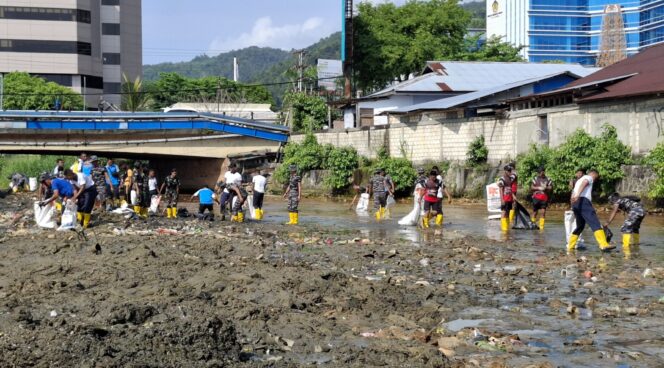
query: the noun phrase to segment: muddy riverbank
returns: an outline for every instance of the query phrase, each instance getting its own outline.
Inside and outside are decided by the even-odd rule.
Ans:
[[[336,367],[581,367],[653,367],[664,361],[664,270],[657,240],[626,257],[623,252],[600,254],[591,243],[588,251],[569,256],[552,239],[536,245],[534,233],[492,237],[489,224],[477,212],[449,207],[445,230],[422,233],[413,229],[401,229],[393,223],[373,224],[370,219],[354,217],[332,203],[303,210],[303,226],[291,228],[282,227],[281,201],[267,204],[268,222],[240,224],[199,222],[191,219],[131,221],[119,216],[104,216],[98,225],[84,234],[36,230],[28,219],[30,199],[10,197],[0,201],[0,357],[1,366],[80,367],[295,367],[313,365]],[[557,224],[552,218],[550,230],[554,234]],[[408,208],[396,209],[395,217]],[[458,222],[464,212],[468,221]]]

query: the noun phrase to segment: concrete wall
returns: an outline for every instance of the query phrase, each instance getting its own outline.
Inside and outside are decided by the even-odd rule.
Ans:
[[[557,146],[565,142],[567,136],[580,128],[593,135],[599,135],[603,124],[615,125],[620,140],[631,147],[634,154],[646,154],[659,142],[664,141],[664,98],[627,101],[621,103],[601,103],[526,110],[509,112],[505,117],[496,117],[461,119],[446,119],[446,113],[430,113],[408,117],[390,116],[389,126],[315,133],[319,143],[355,147],[359,154],[374,159],[380,147],[385,147],[392,157],[406,156],[417,164],[427,161],[465,161],[469,144],[479,135],[484,135],[489,152],[489,161],[494,164],[507,161],[528,150],[531,144]],[[303,139],[304,135],[292,135],[291,140],[297,143]]]

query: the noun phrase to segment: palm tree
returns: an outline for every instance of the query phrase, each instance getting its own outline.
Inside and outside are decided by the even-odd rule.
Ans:
[[[123,111],[129,111],[133,112],[146,110],[150,101],[150,97],[148,93],[144,91],[142,81],[140,77],[137,77],[132,83],[123,72],[122,97],[121,107]]]

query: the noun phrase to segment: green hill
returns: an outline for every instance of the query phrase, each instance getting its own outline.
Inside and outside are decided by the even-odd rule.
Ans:
[[[237,56],[240,66],[240,81],[244,83],[257,83],[266,84],[287,82],[286,72],[295,65],[296,60],[292,52],[278,49],[263,47],[250,47],[213,56],[199,56],[188,62],[170,63],[163,63],[152,65],[145,65],[143,69],[143,78],[148,81],[157,79],[161,72],[175,72],[187,77],[196,78],[211,76],[221,76],[232,80],[233,58]],[[338,59],[340,55],[340,33],[337,32],[306,48],[305,64],[311,66],[316,65],[316,60],[320,58],[331,59]],[[290,87],[287,85],[277,85],[268,87],[279,105],[284,93]]]

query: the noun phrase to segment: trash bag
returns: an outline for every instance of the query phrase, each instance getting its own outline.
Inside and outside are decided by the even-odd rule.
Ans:
[[[570,211],[565,211],[564,216],[564,221],[566,236],[566,244],[569,244],[570,237],[572,233],[576,228],[576,221],[575,216],[573,211],[569,210]],[[580,234],[577,244],[577,248],[584,248],[584,240]]]
[[[370,196],[368,193],[361,193],[360,197],[356,206],[356,212],[360,213],[364,213],[368,212],[369,208],[369,204]]]
[[[183,207],[177,210],[177,216],[181,218],[188,218],[191,216],[187,209]]]
[[[531,221],[531,218],[529,213],[525,207],[521,205],[518,201],[514,201],[515,216],[514,223],[512,227],[514,229],[518,229],[535,230],[540,228],[535,223]]]
[[[58,229],[58,231],[64,231],[74,229],[77,225],[76,220],[77,222],[76,212],[77,214],[77,206],[75,202],[68,200],[66,204],[65,204],[63,208],[63,212],[61,220],[61,225]]]
[[[135,206],[139,204],[139,200],[137,192],[135,190],[131,190],[130,195],[131,205]]]
[[[613,237],[613,232],[606,226],[604,226],[603,229],[604,230],[607,242],[611,242],[611,241]]]
[[[257,215],[255,209],[255,208],[253,205],[253,194],[249,195],[248,195],[246,200],[245,203],[249,211],[250,217],[253,219],[257,219]]]
[[[412,211],[397,222],[399,225],[410,226],[416,226],[418,225],[422,210],[420,203],[421,197],[417,193],[414,197],[414,205]]]
[[[55,208],[52,203],[50,203],[43,207],[39,205],[39,202],[34,202],[34,211],[35,221],[38,227],[43,228],[54,229],[57,225],[55,218]]]
[[[158,208],[162,197],[160,196],[152,196],[151,199],[151,203],[149,209],[150,212],[154,214],[157,214],[158,212]]]
[[[391,209],[396,203],[396,202],[393,195],[388,195],[386,202],[385,213],[385,217],[386,219],[390,219],[391,217]]]

